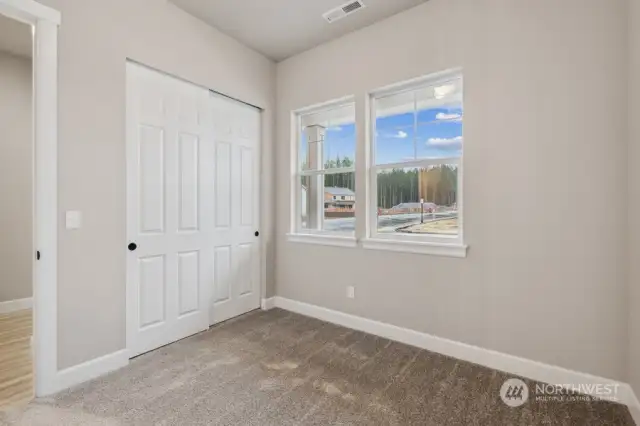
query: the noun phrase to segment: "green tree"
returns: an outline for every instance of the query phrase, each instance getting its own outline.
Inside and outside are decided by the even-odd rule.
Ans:
[[[355,178],[354,173],[338,173],[336,174],[329,174],[325,175],[325,187],[331,187],[348,188],[355,191]],[[335,160],[325,160],[325,169],[339,168],[352,167],[354,163],[349,157],[345,157],[341,160],[338,154]]]
[[[377,178],[378,188],[378,206],[387,209],[402,203],[413,202],[420,202],[420,173],[425,174],[423,185],[427,185],[422,195],[426,202],[432,202],[438,205],[450,205],[456,202],[457,186],[457,168],[453,166],[441,165],[426,170],[422,169],[394,169],[379,173]]]

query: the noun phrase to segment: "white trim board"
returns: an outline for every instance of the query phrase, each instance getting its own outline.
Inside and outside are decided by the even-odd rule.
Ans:
[[[34,95],[33,99],[34,155],[34,210],[33,214],[34,246],[43,256],[33,263],[34,359],[35,392],[37,396],[45,396],[55,388],[58,374],[57,361],[57,261],[58,204],[57,186],[58,102],[58,27],[61,21],[61,14],[54,9],[43,5],[33,0],[0,0],[0,14],[34,25],[33,74]]]
[[[274,301],[275,307],[368,333],[448,356],[537,381],[554,384],[610,384],[619,386],[618,398],[620,403],[632,407],[638,402],[632,390],[628,384],[539,362],[439,337],[381,322],[277,296]]]
[[[632,388],[628,384],[629,388],[629,397],[630,401],[627,405],[634,421],[636,425],[640,425],[640,402],[634,392]]]
[[[3,14],[26,23],[35,23],[36,20],[45,20],[60,26],[61,20],[61,16],[60,12],[33,0],[0,0],[0,14]]]
[[[275,297],[270,297],[272,298],[268,298],[262,299],[261,304],[261,309],[266,311],[267,310],[273,309],[275,306]]]
[[[102,376],[124,367],[128,365],[129,361],[129,355],[128,350],[124,349],[119,351],[103,356],[60,371],[57,374],[55,385],[53,388],[49,389],[49,393],[55,393]]]
[[[22,299],[18,299],[10,301],[0,302],[0,314],[5,314],[18,311],[32,308],[33,301],[32,298],[26,298]]]

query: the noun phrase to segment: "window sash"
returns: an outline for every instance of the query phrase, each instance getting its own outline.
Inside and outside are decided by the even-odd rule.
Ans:
[[[329,169],[311,170],[301,170],[297,173],[301,177],[307,176],[330,175],[334,174],[353,173],[357,172],[355,167],[349,167],[347,168],[333,168]]]
[[[447,165],[454,165],[461,166],[461,157],[447,157],[445,158],[429,158],[383,164],[374,164],[370,167],[376,171],[383,169],[392,169],[419,168],[432,166]]]
[[[346,97],[338,100],[312,106],[293,112],[294,134],[292,152],[295,157],[295,172],[291,174],[295,182],[292,186],[295,191],[292,198],[293,206],[292,211],[295,219],[291,221],[292,232],[296,234],[313,235],[324,235],[342,237],[348,237],[355,236],[355,230],[353,233],[324,230],[324,203],[318,205],[323,210],[319,217],[320,221],[319,229],[310,229],[302,227],[302,177],[316,177],[337,174],[351,173],[356,174],[356,170],[355,157],[353,166],[349,167],[312,169],[303,169],[300,160],[300,152],[302,140],[302,134],[300,131],[305,118],[311,115],[320,113],[327,110],[344,108],[352,105],[356,108],[354,97]]]
[[[375,100],[423,88],[429,86],[436,86],[446,84],[458,80],[463,81],[462,68],[455,68],[431,74],[426,77],[419,77],[415,79],[390,85],[372,92],[371,95],[372,100]]]
[[[413,81],[396,84],[371,93],[369,101],[369,119],[370,137],[366,140],[368,160],[368,169],[366,186],[364,190],[367,197],[368,212],[366,232],[365,237],[373,239],[458,244],[463,244],[463,165],[464,145],[461,157],[437,158],[428,158],[382,164],[376,164],[377,139],[376,132],[377,113],[376,108],[378,99],[406,92],[418,90],[425,87],[432,86],[463,79],[461,70],[457,69],[440,73],[429,78],[421,78]],[[448,235],[382,234],[378,232],[378,171],[397,168],[422,168],[442,165],[458,165],[457,194],[458,222],[458,235]],[[418,125],[416,115],[414,110],[414,128]]]
[[[459,244],[463,244],[463,177],[463,171],[461,165],[461,158],[436,159],[435,161],[430,159],[413,161],[407,166],[408,163],[394,163],[387,165],[374,165],[369,168],[367,191],[369,209],[368,228],[366,236],[373,239],[428,242],[436,243]],[[416,167],[420,168],[441,165],[458,165],[458,171],[457,186],[458,232],[456,235],[400,234],[378,233],[378,171],[396,168]]]
[[[324,169],[324,159],[321,159],[320,169],[303,169],[300,156],[302,139],[302,134],[301,130],[305,127],[305,121],[311,116],[326,113],[327,117],[331,117],[333,112],[347,108],[353,107],[355,113],[356,105],[356,98],[353,96],[348,96],[336,100],[322,103],[303,108],[296,111],[292,112],[292,123],[295,123],[294,136],[295,145],[294,150],[296,161],[296,169],[298,173],[310,171],[316,172],[329,169]],[[325,127],[329,130],[329,122],[324,122]],[[337,124],[340,124],[340,120],[337,120]],[[353,168],[355,168],[355,159]],[[355,123],[355,115],[354,117],[354,125]],[[326,142],[326,134],[325,139]]]
[[[294,228],[292,232],[297,234],[314,235],[327,235],[341,237],[348,237],[355,236],[355,225],[353,232],[346,232],[326,230],[324,228],[325,215],[324,214],[324,201],[317,206],[321,212],[318,212],[320,221],[319,226],[320,229],[306,228],[302,228],[302,212],[301,208],[302,204],[302,177],[318,177],[328,175],[344,173],[355,173],[355,167],[348,168],[317,170],[310,170],[300,171],[294,175],[295,185],[295,193],[293,198],[295,205],[294,211],[295,217]],[[354,221],[358,222],[357,214],[355,214]],[[356,185],[355,195],[356,199],[358,195]]]

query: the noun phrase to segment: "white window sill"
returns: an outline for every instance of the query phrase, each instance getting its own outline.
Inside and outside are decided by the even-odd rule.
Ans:
[[[289,242],[314,244],[331,246],[346,247],[357,247],[357,240],[352,236],[342,236],[322,234],[306,234],[290,233],[286,235]]]
[[[414,241],[404,241],[385,239],[366,239],[362,241],[363,248],[367,249],[414,253],[461,258],[465,258],[467,254],[468,245],[455,243],[416,242]]]

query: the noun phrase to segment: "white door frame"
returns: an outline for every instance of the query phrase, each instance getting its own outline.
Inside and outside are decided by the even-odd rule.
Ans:
[[[34,174],[33,193],[34,200],[33,223],[33,245],[41,254],[40,260],[33,263],[34,350],[35,380],[35,391],[37,396],[44,396],[57,390],[57,219],[57,128],[58,122],[57,73],[58,27],[61,21],[61,14],[57,11],[32,0],[0,0],[0,14],[33,25],[34,30],[33,45],[33,121],[34,136],[33,143]]]

